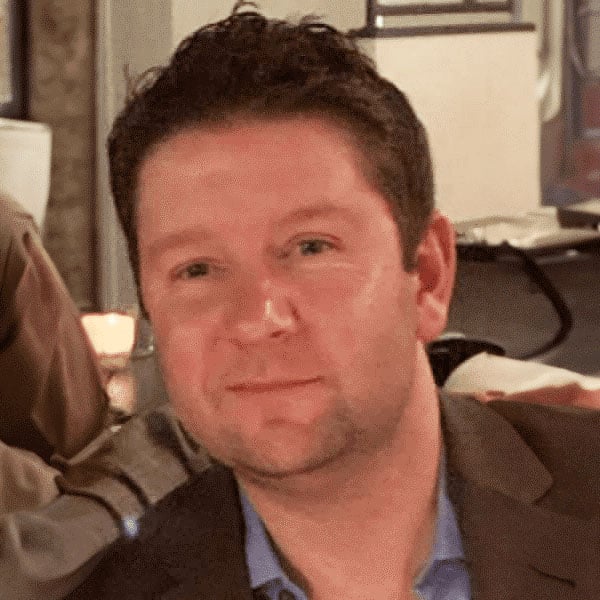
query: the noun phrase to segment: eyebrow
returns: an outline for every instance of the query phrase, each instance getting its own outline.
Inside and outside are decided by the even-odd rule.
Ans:
[[[170,233],[150,243],[146,248],[148,254],[150,258],[157,257],[170,250],[184,245],[196,243],[199,241],[204,241],[209,240],[214,237],[208,230],[200,226],[196,226]]]
[[[333,216],[341,216],[348,221],[353,221],[352,216],[352,211],[346,208],[328,202],[324,202],[311,206],[300,208],[284,216],[278,223],[283,225],[295,223],[318,218]]]

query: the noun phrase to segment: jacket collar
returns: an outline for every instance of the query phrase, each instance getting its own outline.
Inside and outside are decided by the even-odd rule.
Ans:
[[[552,486],[552,477],[550,473],[507,420],[484,404],[468,397],[446,395],[441,397],[442,420],[449,463],[452,467],[453,473],[480,487],[490,489],[525,503],[532,503],[542,497]]]

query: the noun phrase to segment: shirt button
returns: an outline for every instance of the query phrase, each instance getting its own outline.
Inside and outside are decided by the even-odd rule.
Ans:
[[[280,591],[278,596],[278,600],[296,600],[295,595],[291,592],[285,589]]]

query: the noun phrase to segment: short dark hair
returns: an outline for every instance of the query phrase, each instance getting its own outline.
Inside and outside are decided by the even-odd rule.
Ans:
[[[390,82],[378,75],[374,65],[351,37],[308,16],[296,23],[266,18],[254,11],[238,11],[245,2],[238,2],[232,15],[221,21],[204,26],[188,37],[179,45],[167,66],[153,69],[142,80],[115,121],[108,142],[111,185],[119,217],[127,239],[131,262],[139,289],[139,266],[136,224],[136,191],[139,168],[151,149],[186,128],[219,125],[250,118],[267,120],[295,116],[318,116],[332,121],[346,130],[355,141],[364,175],[389,203],[400,231],[407,271],[414,268],[415,250],[425,229],[433,207],[433,182],[431,162],[426,134],[405,96]]]

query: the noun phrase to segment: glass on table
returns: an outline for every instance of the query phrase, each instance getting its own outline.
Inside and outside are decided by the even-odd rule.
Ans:
[[[135,378],[130,368],[130,362],[136,339],[137,321],[136,317],[130,313],[113,311],[109,312],[90,313],[82,315],[81,322],[98,359],[100,367],[107,378],[106,389],[112,408],[120,412],[128,414],[133,413],[136,403],[136,383]]]

